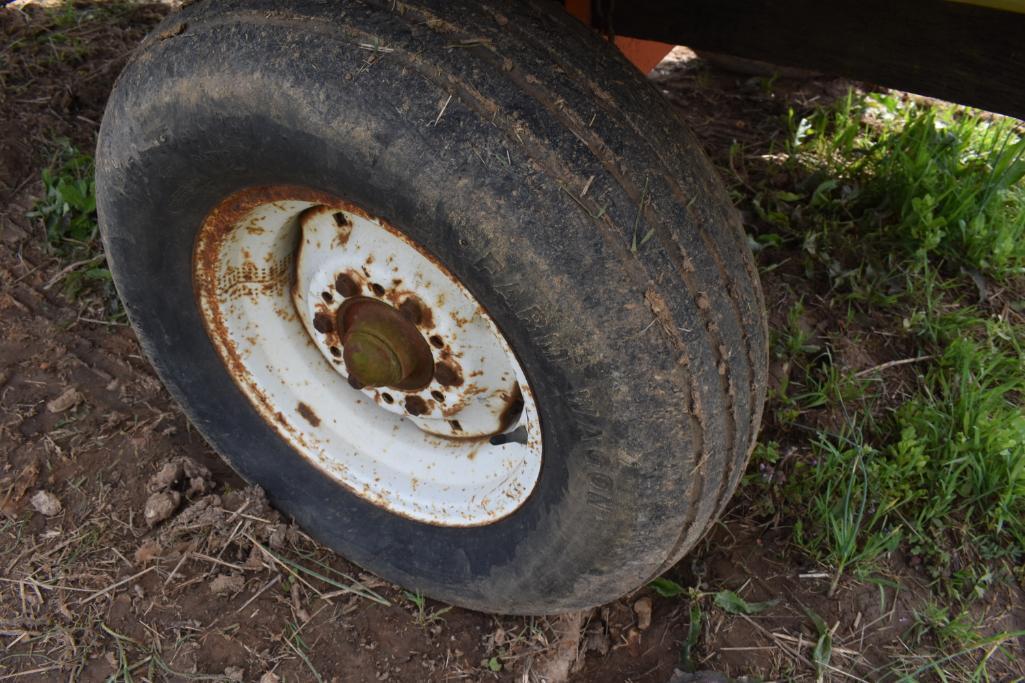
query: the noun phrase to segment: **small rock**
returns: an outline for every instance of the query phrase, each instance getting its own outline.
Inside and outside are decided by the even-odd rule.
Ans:
[[[162,491],[150,495],[146,502],[144,509],[144,517],[148,526],[152,528],[157,524],[169,518],[177,509],[181,501],[181,495],[175,491]]]
[[[637,616],[637,628],[641,631],[646,631],[651,626],[652,606],[652,601],[650,597],[643,597],[636,601],[633,606],[634,611]]]
[[[193,477],[188,480],[188,486],[185,494],[190,497],[197,495],[201,495],[207,493],[207,480],[202,477]]]
[[[172,488],[183,475],[183,467],[180,461],[176,460],[165,464],[148,482],[148,491],[155,492]]]
[[[44,490],[40,490],[31,496],[30,501],[35,510],[46,516],[51,517],[59,514],[62,510],[62,505],[59,499],[53,494]]]
[[[47,408],[50,413],[61,413],[77,405],[83,398],[80,392],[75,387],[71,387],[56,398],[47,403]]]
[[[228,680],[240,682],[244,681],[245,669],[238,666],[227,666],[224,671],[224,675]]]
[[[259,678],[259,683],[280,683],[280,677],[272,672],[266,672]]]
[[[221,574],[214,578],[209,585],[211,592],[216,595],[233,594],[240,592],[244,589],[245,583],[245,579],[240,575],[225,575]]]

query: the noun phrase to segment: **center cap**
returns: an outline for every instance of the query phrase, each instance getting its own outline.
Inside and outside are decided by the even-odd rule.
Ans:
[[[432,353],[427,343],[414,324],[393,307],[379,300],[362,297],[356,297],[346,302],[338,311],[337,326],[341,333],[344,361],[351,379],[361,386],[374,387],[391,387],[404,390],[417,390],[429,384],[434,374]]]

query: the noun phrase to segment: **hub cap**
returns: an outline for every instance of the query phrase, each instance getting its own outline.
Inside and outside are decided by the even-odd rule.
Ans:
[[[465,287],[432,256],[387,223],[346,202],[298,188],[250,190],[230,197],[208,216],[196,244],[195,274],[200,306],[210,336],[236,383],[257,409],[301,455],[355,493],[398,514],[431,524],[466,526],[491,523],[515,511],[532,492],[542,464],[540,425],[533,397],[519,363],[495,323]]]

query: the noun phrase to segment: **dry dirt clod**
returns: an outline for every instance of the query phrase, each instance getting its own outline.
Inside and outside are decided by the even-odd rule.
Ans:
[[[244,680],[245,672],[244,668],[237,666],[229,666],[224,669],[224,674],[225,678],[231,681],[236,681],[241,682]]]
[[[135,551],[134,558],[135,563],[142,565],[160,557],[164,554],[164,549],[158,541],[150,540],[145,542]]]
[[[179,459],[165,464],[149,481],[148,486],[148,491],[155,492],[171,488],[180,480],[183,475],[183,466]]]
[[[83,397],[76,387],[70,387],[57,397],[46,404],[48,411],[55,414],[63,412],[75,406],[83,400]]]
[[[207,493],[212,487],[212,476],[209,470],[188,457],[177,457],[163,465],[159,471],[151,477],[147,485],[147,490],[153,493],[172,490],[183,492],[186,497],[191,499]]]
[[[243,591],[245,584],[245,579],[240,575],[226,575],[222,574],[214,578],[209,584],[211,592],[216,595],[234,594]]]
[[[59,514],[62,510],[62,505],[59,499],[54,494],[44,490],[40,490],[31,496],[30,501],[34,509],[46,516],[51,517]]]
[[[150,495],[145,504],[144,509],[144,517],[148,526],[151,528],[170,517],[177,509],[181,501],[181,495],[176,491],[161,491]]]
[[[201,495],[207,493],[207,479],[200,477],[191,477],[188,482],[188,486],[185,494],[190,497],[197,495]]]
[[[280,683],[280,677],[276,674],[272,672],[266,672],[259,678],[259,683]]]
[[[268,544],[272,549],[279,550],[284,548],[287,536],[287,526],[284,524],[278,524],[273,529],[268,540]]]
[[[641,631],[635,627],[631,627],[627,632],[626,637],[626,646],[632,657],[639,657],[641,654]]]
[[[646,631],[651,626],[652,608],[652,601],[650,597],[643,597],[636,601],[633,606],[633,610],[637,616],[637,628],[641,631]]]

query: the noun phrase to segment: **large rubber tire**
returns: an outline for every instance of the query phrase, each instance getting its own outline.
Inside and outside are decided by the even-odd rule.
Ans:
[[[678,561],[720,513],[741,476],[759,425],[766,383],[767,333],[758,277],[736,213],[715,173],[668,103],[612,46],[568,16],[552,1],[459,0],[323,2],[312,0],[220,0],[191,4],[157,28],[126,67],[111,96],[102,126],[97,157],[99,213],[113,276],[144,350],[196,426],[245,478],[264,487],[273,503],[318,539],[353,561],[391,581],[453,604],[494,612],[549,613],[595,606],[628,593]],[[280,184],[302,186],[351,200],[403,230],[455,273],[497,321],[521,362],[539,405],[544,445],[542,473],[533,494],[515,513],[490,525],[468,528],[433,526],[394,515],[347,491],[293,451],[236,387],[204,330],[190,269],[196,233],[213,206],[244,187]]]

